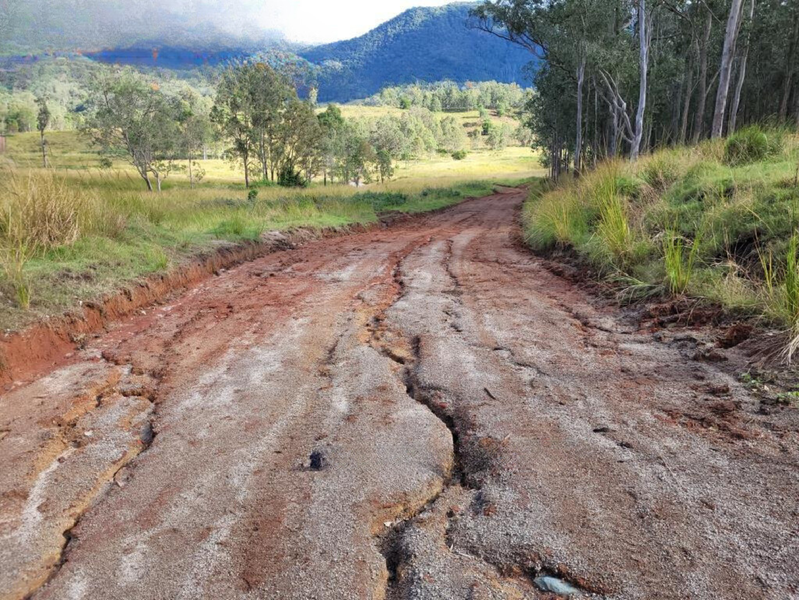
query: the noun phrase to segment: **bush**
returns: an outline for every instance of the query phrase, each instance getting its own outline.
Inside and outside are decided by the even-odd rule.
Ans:
[[[465,150],[460,150],[453,152],[451,156],[455,160],[459,160],[457,161],[463,160],[468,156],[468,152]]]
[[[754,125],[740,130],[727,139],[724,149],[724,163],[733,166],[761,161],[780,152],[783,145],[782,135],[776,130],[765,131],[761,127]]]
[[[285,168],[279,173],[278,184],[282,187],[307,187],[308,183],[299,172],[289,168]]]

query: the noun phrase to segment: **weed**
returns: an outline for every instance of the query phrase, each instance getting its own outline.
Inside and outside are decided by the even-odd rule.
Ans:
[[[32,249],[26,245],[24,241],[20,240],[16,240],[2,249],[2,262],[5,273],[13,290],[15,299],[17,304],[21,309],[26,310],[30,308],[30,305],[32,293],[30,284],[25,272],[25,268],[33,253]]]
[[[782,404],[788,406],[796,404],[799,404],[799,391],[793,390],[795,391],[782,392],[777,395],[776,399],[777,403]]]

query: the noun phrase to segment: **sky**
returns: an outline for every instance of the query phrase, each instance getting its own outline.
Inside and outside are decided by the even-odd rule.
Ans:
[[[210,43],[233,39],[259,41],[275,37],[268,32],[279,32],[289,41],[316,44],[348,39],[358,36],[414,6],[441,6],[453,0],[0,0],[0,50],[25,52],[26,48],[61,50],[94,50],[156,40],[170,40],[176,44],[191,45],[199,40]]]
[[[454,0],[241,0],[232,3],[222,2],[213,2],[217,7],[223,3],[231,7],[226,9],[234,13],[241,11],[252,14],[262,28],[279,30],[290,40],[299,42],[320,43],[349,39],[363,34],[407,9],[416,6],[438,6],[448,4]]]

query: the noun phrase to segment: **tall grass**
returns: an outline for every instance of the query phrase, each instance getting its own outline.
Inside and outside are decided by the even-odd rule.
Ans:
[[[32,295],[31,285],[25,271],[26,264],[38,253],[74,243],[82,233],[100,229],[107,225],[97,206],[96,199],[82,190],[69,185],[66,179],[47,170],[26,175],[11,172],[0,190],[0,260],[19,306],[25,309],[29,308]]]
[[[618,180],[619,175],[616,165],[611,165],[608,169],[600,173],[595,184],[594,193],[595,199],[599,212],[599,222],[595,232],[602,246],[610,256],[614,264],[619,268],[624,269],[628,264],[633,251],[634,241],[633,231],[628,218],[626,202],[619,191]]]
[[[782,308],[789,330],[790,340],[785,350],[786,359],[790,363],[799,347],[799,256],[799,235],[795,230],[788,244],[786,259],[786,268],[783,287],[783,304]]]
[[[700,236],[695,238],[686,252],[687,240],[673,230],[668,230],[665,234],[663,246],[664,259],[667,281],[667,286],[670,292],[676,295],[682,295],[687,291],[694,272],[694,268],[700,245]]]

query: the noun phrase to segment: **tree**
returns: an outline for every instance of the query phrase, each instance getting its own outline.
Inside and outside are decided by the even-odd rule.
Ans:
[[[38,111],[37,118],[37,128],[40,134],[40,142],[42,154],[43,168],[47,168],[48,164],[47,149],[48,144],[45,135],[45,130],[49,127],[51,119],[51,114],[44,96],[37,98]]]
[[[241,162],[244,170],[245,184],[246,189],[250,187],[250,173],[252,157],[255,151],[254,144],[254,131],[253,124],[254,110],[248,88],[247,76],[248,72],[241,68],[229,68],[223,73],[217,89],[215,102],[210,115],[211,120],[219,129],[221,134],[233,144],[229,150],[230,154]]]
[[[329,104],[324,112],[320,113],[317,117],[321,128],[320,153],[320,166],[322,170],[324,178],[324,185],[328,184],[328,177],[334,173],[336,168],[336,158],[341,152],[343,138],[342,133],[344,128],[345,122],[342,116],[340,108],[334,104]]]
[[[733,61],[740,24],[743,0],[732,0],[727,23],[721,60],[720,72],[711,134],[711,138],[718,138],[722,136]]]
[[[390,116],[383,116],[378,119],[372,127],[369,140],[376,154],[376,166],[381,182],[391,178],[394,174],[394,161],[401,157],[405,147],[405,142],[399,120]]]
[[[148,190],[153,191],[151,175],[155,176],[159,185],[171,169],[176,147],[176,115],[173,107],[157,87],[149,84],[140,75],[129,69],[105,73],[94,83],[93,96],[93,109],[83,130],[93,143],[109,154],[123,157],[130,163],[145,182]]]
[[[748,19],[749,25],[746,32],[745,42],[742,54],[739,60],[739,71],[732,103],[730,113],[728,127],[728,133],[731,134],[736,131],[736,124],[740,103],[741,95],[746,77],[747,64],[750,45],[751,28],[753,23],[755,10],[755,0],[751,0]]]
[[[322,129],[311,105],[294,97],[288,104],[278,132],[278,144],[275,150],[274,160],[280,175],[279,183],[289,186],[300,185],[310,181],[316,172]]]
[[[329,176],[331,178],[336,169],[336,162],[337,156],[341,153],[342,141],[342,133],[345,123],[339,107],[334,104],[329,104],[324,112],[318,114],[318,118],[321,129],[321,137],[319,149],[320,153],[319,163],[324,177],[324,185],[327,185]]]
[[[649,36],[648,32],[646,4],[645,0],[638,0],[637,14],[638,18],[639,48],[639,69],[640,75],[638,107],[636,113],[634,134],[630,154],[631,160],[636,161],[639,155],[641,144],[643,138],[644,122],[644,118],[647,96],[647,80],[649,64]]]
[[[204,171],[195,162],[195,157],[205,146],[211,137],[211,123],[205,108],[201,105],[200,100],[196,94],[190,91],[184,91],[179,97],[178,118],[178,124],[182,150],[185,154],[190,185],[193,189],[196,180],[197,182],[204,177]]]

